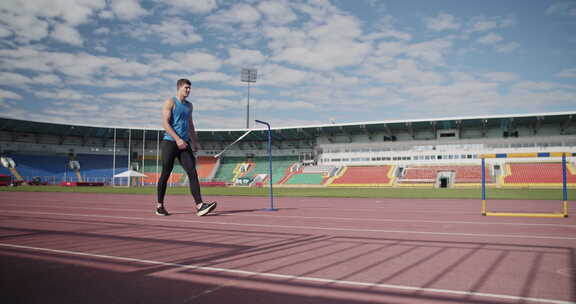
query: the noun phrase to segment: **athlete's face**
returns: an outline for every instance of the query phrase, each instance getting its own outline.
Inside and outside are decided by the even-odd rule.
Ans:
[[[191,86],[187,84],[181,85],[178,91],[178,94],[181,96],[188,97],[190,93],[191,89]]]

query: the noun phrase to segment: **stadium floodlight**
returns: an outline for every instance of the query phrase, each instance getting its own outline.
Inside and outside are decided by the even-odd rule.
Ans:
[[[255,83],[257,78],[257,70],[255,69],[251,69],[243,68],[241,71],[241,81],[247,83],[247,102],[246,123],[246,129],[249,129],[249,121],[250,121],[249,117],[250,93],[250,83]]]

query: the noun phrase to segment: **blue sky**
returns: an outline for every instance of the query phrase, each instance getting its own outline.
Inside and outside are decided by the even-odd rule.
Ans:
[[[5,0],[0,2],[0,116],[29,120],[88,125],[160,128],[160,110],[164,99],[175,94],[175,83],[178,78],[192,79],[195,124],[198,129],[236,129],[245,127],[247,91],[239,76],[242,68],[258,68],[258,81],[250,89],[251,117],[269,121],[273,127],[392,120],[402,120],[489,115],[576,111],[576,0],[550,0],[467,1],[455,0],[414,1],[346,0],[249,0],[241,1],[219,0]]]

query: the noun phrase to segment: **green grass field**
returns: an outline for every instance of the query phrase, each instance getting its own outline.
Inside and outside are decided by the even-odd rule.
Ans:
[[[481,189],[418,189],[396,188],[283,188],[274,188],[273,192],[275,197],[309,197],[386,198],[415,198],[424,199],[428,198],[461,199],[481,199]],[[59,192],[100,193],[133,194],[140,194],[153,195],[157,192],[155,187],[140,187],[124,188],[102,187],[71,187],[49,186],[21,186],[19,187],[0,187],[0,191]],[[487,189],[487,199],[544,200],[562,200],[562,189]],[[227,187],[203,187],[202,191],[203,195],[214,196],[269,196],[269,188]],[[168,188],[167,194],[174,195],[188,195],[189,191],[187,187]],[[576,200],[576,189],[568,189],[568,200]]]

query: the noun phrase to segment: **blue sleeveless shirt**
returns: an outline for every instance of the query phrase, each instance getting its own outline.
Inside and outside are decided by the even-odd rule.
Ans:
[[[174,105],[169,122],[170,125],[181,139],[185,141],[190,141],[189,132],[189,121],[193,108],[191,103],[186,100],[185,99],[182,103],[177,97],[173,97]],[[165,131],[163,138],[165,140],[175,141],[176,140]]]

